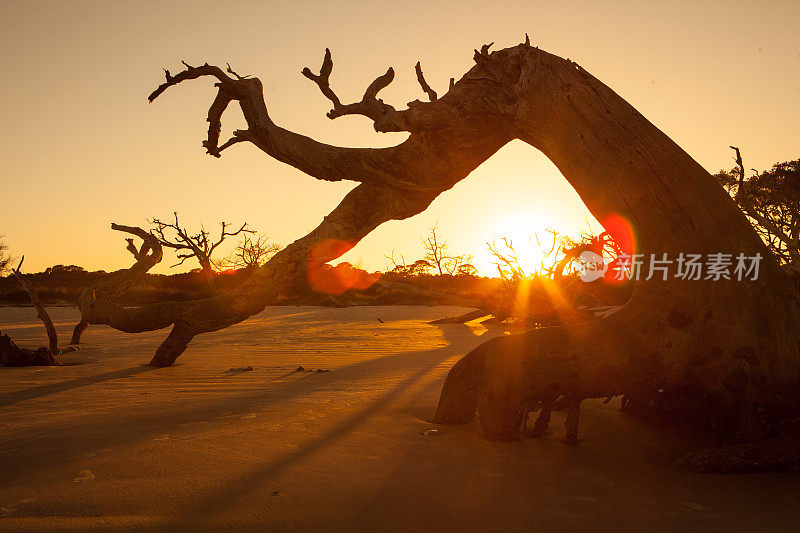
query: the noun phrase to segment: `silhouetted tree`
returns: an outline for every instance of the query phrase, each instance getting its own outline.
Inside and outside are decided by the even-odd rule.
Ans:
[[[305,277],[313,250],[315,262],[327,263],[341,256],[383,222],[414,217],[514,138],[540,149],[561,171],[594,216],[616,240],[624,231],[607,222],[612,215],[624,219],[635,231],[638,254],[766,255],[766,247],[740,210],[711,175],[632,106],[580,66],[525,43],[491,53],[487,44],[474,51],[475,65],[439,99],[429,92],[429,102],[412,101],[407,109],[397,109],[376,97],[394,78],[393,68],[374,80],[358,102],[343,104],[329,84],[333,63],[327,49],[318,75],[307,68],[302,71],[332,103],[329,118],[360,114],[371,119],[376,132],[408,132],[402,144],[385,148],[343,148],[327,145],[277,125],[268,112],[261,80],[207,64],[186,67],[175,75],[166,70],[166,79],[149,97],[150,101],[181,82],[209,77],[218,91],[208,113],[206,152],[215,157],[236,144],[248,141],[269,155],[319,180],[359,182],[316,229],[282,249],[236,290],[203,300],[129,309],[87,294],[80,309],[92,323],[104,323],[125,331],[145,331],[174,326],[150,362],[154,366],[171,366],[196,335],[225,328],[257,313]],[[641,279],[626,307],[602,319],[572,322],[492,339],[474,349],[454,365],[445,380],[435,418],[438,423],[467,423],[477,414],[486,437],[493,440],[518,439],[525,405],[567,397],[566,442],[576,442],[581,400],[635,393],[648,398],[648,409],[669,404],[674,418],[718,431],[732,441],[761,441],[691,454],[681,463],[703,471],[789,468],[797,463],[797,439],[793,447],[767,438],[788,434],[800,408],[800,307],[788,278],[772,260],[762,262],[756,279]],[[237,102],[248,126],[220,145],[221,117],[232,102]]]
[[[56,275],[66,273],[85,272],[85,268],[75,265],[62,265],[54,265],[45,269],[44,274],[47,275]]]
[[[196,258],[206,276],[211,276],[215,271],[212,260],[212,256],[217,248],[226,238],[245,233],[256,233],[249,228],[246,222],[234,231],[230,231],[228,223],[220,222],[220,230],[219,237],[213,241],[210,233],[201,225],[200,231],[194,234],[185,228],[179,221],[178,213],[174,211],[174,222],[167,222],[154,218],[150,221],[153,226],[152,231],[162,246],[174,249],[178,252],[177,257],[181,260],[171,267],[182,265],[187,259]]]
[[[10,256],[8,254],[8,249],[6,244],[1,240],[3,236],[0,234],[0,276],[2,276],[8,268],[11,260]]]
[[[220,268],[227,268],[254,270],[262,265],[273,255],[281,249],[280,245],[271,241],[269,237],[264,235],[251,235],[244,233],[243,237],[229,256],[217,263]]]
[[[428,261],[424,259],[419,259],[409,265],[396,265],[391,271],[398,274],[414,277],[430,273],[434,266]]]
[[[472,263],[461,263],[458,267],[454,275],[461,276],[475,276],[479,273],[477,269]]]
[[[438,222],[428,230],[428,236],[422,239],[423,249],[425,253],[424,259],[437,271],[440,276],[447,275],[455,275],[459,270],[462,265],[471,265],[473,259],[472,255],[467,254],[457,255],[451,255],[447,241],[437,234]]]
[[[140,228],[118,225],[112,223],[111,228],[115,230],[137,235],[143,239],[141,246],[136,246],[133,238],[126,238],[127,245],[125,249],[133,255],[135,262],[129,269],[118,271],[111,274],[106,278],[91,287],[84,289],[81,294],[89,292],[94,296],[108,300],[116,300],[130,287],[131,281],[122,282],[118,280],[129,280],[146,273],[149,268],[160,261],[163,253],[160,242],[156,237]],[[82,335],[91,323],[83,314],[81,320],[74,326],[70,344],[79,345]],[[83,271],[81,267],[57,265],[48,269],[49,273]]]
[[[786,271],[800,276],[800,159],[776,164],[770,170],[759,172],[754,169],[754,174],[749,178],[745,178],[745,169],[739,148],[731,147],[735,152],[736,167],[728,171],[720,171],[715,176],[747,215],[758,233],[781,264],[785,265]]]

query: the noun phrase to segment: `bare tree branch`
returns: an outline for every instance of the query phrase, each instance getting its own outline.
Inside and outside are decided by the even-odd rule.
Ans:
[[[381,99],[377,99],[378,92],[390,84],[394,78],[394,71],[390,66],[386,73],[376,78],[366,89],[360,102],[348,104],[342,104],[339,98],[330,87],[330,76],[333,66],[330,50],[326,48],[322,66],[319,75],[315,75],[307,66],[301,71],[303,75],[317,84],[321,91],[333,104],[333,109],[327,113],[328,118],[333,119],[346,115],[363,115],[377,122],[386,114],[396,110],[391,106],[384,103]]]
[[[432,89],[426,81],[421,67],[421,63],[418,61],[415,66],[416,75],[419,83],[424,92],[428,95],[430,101],[433,102],[437,100],[437,95],[436,91]]]
[[[230,268],[254,270],[266,262],[269,258],[280,250],[281,246],[276,243],[271,242],[269,237],[265,235],[259,235],[254,238],[245,233],[236,247],[230,255],[217,263],[217,266],[221,268]]]
[[[227,86],[232,87],[233,80],[229,77],[218,67],[207,64],[197,67],[193,67],[184,61],[182,62],[187,69],[174,76],[170,74],[169,70],[165,69],[166,81],[160,85],[147,97],[151,103],[167,89],[180,83],[187,80],[196,79],[203,76],[212,76],[217,78],[223,86]]]
[[[152,231],[161,245],[184,252],[177,255],[180,261],[171,267],[181,266],[186,260],[195,257],[202,268],[208,275],[214,272],[212,257],[218,246],[223,243],[226,238],[245,233],[255,233],[245,221],[236,231],[230,231],[228,223],[224,221],[220,222],[221,228],[219,238],[214,243],[210,241],[208,232],[202,226],[199,232],[193,235],[180,223],[178,213],[174,211],[174,222],[166,222],[156,218],[149,220],[153,226]],[[167,231],[174,231],[174,236],[168,235]]]

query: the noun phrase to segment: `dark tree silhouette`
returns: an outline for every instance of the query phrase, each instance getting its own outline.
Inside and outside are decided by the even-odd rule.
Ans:
[[[423,250],[425,254],[424,260],[432,266],[440,276],[457,274],[462,267],[467,270],[472,267],[471,262],[474,258],[470,255],[452,255],[449,251],[449,247],[447,241],[439,234],[437,234],[438,226],[438,222],[428,229],[428,236],[422,239]]]
[[[245,233],[256,233],[249,228],[246,222],[240,227],[234,231],[229,230],[229,224],[225,222],[220,222],[220,231],[219,236],[215,241],[202,225],[199,233],[193,234],[180,223],[178,213],[174,211],[174,222],[166,222],[156,218],[151,220],[153,234],[157,237],[162,246],[174,249],[178,252],[177,258],[181,261],[171,266],[175,267],[183,264],[187,259],[196,258],[203,271],[210,279],[215,272],[212,257],[218,246],[224,242],[226,238]]]
[[[754,227],[787,272],[800,277],[800,159],[776,164],[770,170],[759,172],[754,170],[754,175],[747,179],[741,154],[739,148],[731,147],[735,152],[736,168],[726,171],[721,171],[715,176],[749,217]]]
[[[146,273],[149,268],[159,262],[162,256],[162,249],[159,240],[155,237],[151,236],[145,239],[141,236],[146,232],[140,228],[136,228],[112,224],[112,229],[129,233],[143,238],[142,244],[137,248],[133,238],[126,238],[127,245],[125,249],[133,255],[135,262],[132,267],[112,273],[108,278],[83,291],[84,292],[90,291],[96,297],[110,300],[119,298],[129,287],[132,282],[119,283],[120,278],[128,279]],[[74,328],[70,342],[71,346],[80,344],[82,335],[91,323],[83,316]],[[144,269],[142,265],[151,265]]]
[[[406,264],[402,255],[400,256],[400,260],[395,259],[393,253],[392,256],[387,256],[390,260],[389,272],[395,273],[400,275],[413,277],[428,274],[433,269],[433,265],[428,261],[424,259],[417,260],[410,264]]]
[[[8,254],[8,248],[6,244],[1,240],[0,241],[0,277],[6,272],[11,261],[11,258]],[[0,239],[4,237],[0,234]]]
[[[637,253],[676,256],[681,253],[767,255],[767,249],[736,204],[710,174],[616,93],[575,63],[525,43],[491,53],[487,44],[474,52],[475,65],[442,96],[431,102],[415,102],[400,111],[376,97],[393,79],[393,69],[375,79],[359,102],[343,105],[328,83],[333,64],[328,50],[318,75],[303,69],[333,105],[329,118],[355,114],[370,117],[377,132],[404,131],[411,135],[398,146],[378,149],[338,148],[279,127],[269,116],[260,80],[207,64],[172,73],[148,98],[153,101],[166,90],[185,81],[209,76],[215,82],[216,96],[209,110],[206,152],[216,157],[233,145],[248,142],[277,159],[321,180],[360,182],[315,229],[278,252],[235,291],[204,300],[129,308],[85,294],[80,307],[87,320],[130,332],[174,327],[151,361],[151,366],[170,366],[196,335],[225,328],[256,313],[304,280],[312,253],[315,262],[336,259],[383,222],[408,218],[425,210],[438,195],[454,186],[510,140],[519,139],[541,150],[557,167],[616,241],[620,230],[603,221],[619,216],[636,229]],[[733,441],[761,441],[687,456],[684,464],[709,472],[797,465],[785,443],[765,439],[790,433],[800,406],[800,309],[789,280],[775,261],[763,261],[756,280],[643,278],[625,308],[604,318],[495,338],[470,352],[453,367],[445,382],[435,417],[439,423],[466,423],[477,414],[487,438],[497,440],[517,439],[526,405],[539,401],[546,406],[559,395],[568,398],[567,441],[576,441],[581,400],[633,393],[653,397],[650,406],[667,397],[687,421],[714,428]],[[221,116],[231,102],[238,102],[248,127],[220,145]]]
[[[244,233],[243,237],[229,256],[217,263],[218,268],[255,270],[262,265],[273,255],[279,251],[281,247],[276,243],[271,241],[269,237],[264,235],[248,235],[248,233]]]

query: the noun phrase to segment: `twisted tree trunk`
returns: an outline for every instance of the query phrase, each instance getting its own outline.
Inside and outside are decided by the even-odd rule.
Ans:
[[[143,240],[139,248],[134,243],[134,238],[126,238],[127,245],[126,249],[133,255],[135,262],[130,268],[117,271],[112,273],[104,280],[90,287],[83,289],[79,298],[79,307],[84,298],[92,299],[99,297],[105,300],[116,300],[155,265],[161,261],[163,254],[161,243],[158,237],[140,228],[121,225],[112,222],[111,229],[134,235]],[[80,345],[81,337],[91,323],[83,314],[81,320],[74,326],[70,345]]]
[[[699,164],[614,92],[576,64],[530,46],[527,41],[520,45],[489,54],[488,45],[475,52],[476,65],[441,98],[426,89],[432,102],[414,102],[400,112],[376,97],[395,75],[391,68],[370,85],[360,103],[342,104],[329,85],[332,60],[328,51],[319,74],[303,71],[334,104],[329,118],[358,113],[373,119],[376,131],[409,131],[409,139],[394,148],[354,149],[326,145],[279,127],[269,118],[260,81],[209,65],[191,67],[167,79],[150,97],[150,101],[182,81],[208,76],[217,80],[218,94],[209,111],[208,153],[219,157],[222,150],[244,141],[320,180],[361,182],[315,230],[280,251],[234,293],[196,302],[159,304],[131,310],[85,293],[80,306],[89,323],[104,323],[129,333],[174,326],[150,364],[170,366],[195,335],[224,328],[264,309],[276,296],[302,281],[311,268],[340,256],[381,223],[414,216],[512,139],[521,139],[549,156],[600,222],[614,216],[628,221],[636,235],[638,253],[677,256],[681,253],[769,254],[735,203]],[[731,437],[751,439],[776,433],[792,422],[798,399],[798,330],[800,307],[787,279],[774,262],[766,260],[756,281],[688,281],[651,279],[638,284],[627,307],[604,319],[545,329],[494,339],[477,348],[454,366],[444,386],[435,420],[443,423],[465,423],[477,413],[489,439],[516,439],[525,402],[567,396],[570,404],[568,441],[577,437],[578,406],[583,398],[680,391],[688,410],[703,410]],[[220,117],[231,101],[238,101],[249,127],[219,146]],[[620,228],[605,227],[618,241]]]

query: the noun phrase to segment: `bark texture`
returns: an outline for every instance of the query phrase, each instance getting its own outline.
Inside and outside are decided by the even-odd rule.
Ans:
[[[196,302],[159,304],[131,310],[87,296],[80,305],[86,320],[133,332],[174,327],[150,364],[170,366],[195,335],[224,328],[260,311],[278,295],[303,280],[311,263],[337,258],[384,221],[404,219],[419,213],[512,139],[520,139],[541,150],[560,170],[598,221],[621,216],[634,229],[638,254],[724,253],[768,256],[764,246],[732,199],[697,162],[613,91],[575,63],[530,46],[527,42],[491,54],[487,44],[474,52],[475,65],[442,96],[433,97],[419,70],[420,83],[432,102],[412,101],[406,110],[397,110],[376,97],[395,75],[391,68],[368,87],[360,103],[342,104],[330,85],[331,55],[327,50],[319,74],[303,70],[333,104],[329,118],[358,113],[373,120],[376,131],[410,131],[408,139],[395,147],[379,149],[341,148],[327,145],[278,126],[269,116],[260,81],[206,64],[171,75],[150,96],[151,102],[167,89],[187,80],[210,76],[219,90],[208,114],[207,152],[215,157],[234,144],[249,142],[273,157],[319,180],[360,182],[312,232],[281,250],[234,293]],[[766,260],[756,281],[687,281],[651,279],[638,284],[628,305],[609,317],[497,338],[481,345],[454,366],[443,388],[435,420],[446,424],[471,421],[477,411],[488,439],[515,440],[523,417],[522,406],[563,396],[569,398],[567,441],[576,441],[580,400],[624,394],[637,397],[680,391],[686,413],[701,413],[732,439],[751,440],[783,431],[793,422],[798,404],[798,301],[785,276],[773,262]],[[221,115],[233,100],[239,103],[248,127],[220,146]],[[605,227],[616,241],[615,228]]]

